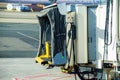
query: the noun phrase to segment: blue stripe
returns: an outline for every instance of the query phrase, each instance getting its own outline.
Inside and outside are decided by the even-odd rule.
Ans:
[[[57,0],[57,3],[63,3],[64,2],[72,4],[96,4],[105,3],[107,1],[105,0]],[[53,4],[48,0],[0,0],[0,2],[14,3],[26,3],[37,4],[41,3],[42,4]]]

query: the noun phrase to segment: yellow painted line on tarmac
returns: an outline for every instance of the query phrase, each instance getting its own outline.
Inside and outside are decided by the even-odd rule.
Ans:
[[[4,18],[0,18],[0,22],[3,22],[8,23],[6,22],[11,23],[38,23],[38,20],[36,19],[14,19]]]

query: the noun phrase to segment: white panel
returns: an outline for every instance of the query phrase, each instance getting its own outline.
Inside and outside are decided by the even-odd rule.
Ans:
[[[97,14],[97,22],[96,35],[96,44],[97,42],[96,46],[97,54],[96,53],[97,60],[102,60],[103,59],[104,47],[104,33],[105,25],[106,11],[106,6],[105,5],[103,6],[98,6],[96,14]]]
[[[104,5],[102,6],[98,6],[97,11],[96,9],[97,21],[96,35],[96,59],[97,57],[96,62],[97,66],[95,67],[99,68],[102,68],[102,62],[101,61],[103,60],[104,48],[104,34],[105,26],[106,12],[106,6]]]
[[[76,6],[76,19],[77,33],[76,46],[77,44],[76,50],[77,48],[77,57],[76,55],[77,59],[77,63],[87,63],[88,62],[88,58],[86,57],[88,57],[87,52],[87,7],[85,6]]]
[[[97,21],[96,36],[96,44],[97,42],[96,46],[97,54],[96,53],[97,63],[98,61],[97,65],[100,65],[102,60],[103,60],[103,56],[104,56],[104,60],[108,62],[111,61],[116,61],[116,28],[115,21],[116,23],[115,18],[115,16],[113,16],[113,20],[112,31],[112,42],[108,47],[108,53],[104,53],[104,34],[105,28],[106,14],[106,5],[100,5],[102,6],[98,6],[97,11]],[[113,15],[115,15],[115,12],[113,7]],[[103,65],[99,66],[97,67],[99,68],[103,67],[101,66]]]
[[[118,10],[116,9],[118,9],[116,4],[118,4],[118,2],[119,1],[115,0],[113,2],[113,16],[112,14],[113,18],[112,21],[113,19],[112,24],[112,42],[110,46],[108,46],[108,56],[107,60],[112,61],[116,61],[116,45],[117,33],[116,35],[117,31],[116,29],[118,25],[118,18],[117,14],[118,16],[117,12]]]

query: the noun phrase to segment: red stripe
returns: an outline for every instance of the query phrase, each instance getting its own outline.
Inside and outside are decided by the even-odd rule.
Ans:
[[[48,76],[52,75],[54,74],[41,74],[43,75],[32,76],[28,76],[23,78],[31,78],[29,79],[35,78]]]
[[[19,80],[19,78],[14,78],[14,80]]]
[[[42,77],[44,77],[49,76],[54,74],[42,74],[42,75],[30,76],[28,76],[20,78],[13,78],[16,80],[24,80],[37,78]]]
[[[37,78],[49,76],[59,74],[63,74],[64,75],[66,74],[61,73],[57,73],[55,74],[44,74],[33,76],[28,76],[20,78],[13,78],[16,80],[25,80]],[[67,75],[68,76],[63,76],[52,80],[59,80],[65,78],[72,77],[74,75]]]
[[[54,79],[52,80],[61,80],[65,78],[69,78],[68,77],[70,78],[74,76],[69,75],[71,76],[65,76]]]

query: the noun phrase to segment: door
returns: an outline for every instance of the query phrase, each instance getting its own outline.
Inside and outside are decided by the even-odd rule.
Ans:
[[[88,7],[88,58],[89,62],[97,60],[96,59],[96,7]]]

